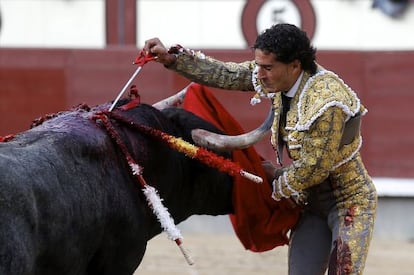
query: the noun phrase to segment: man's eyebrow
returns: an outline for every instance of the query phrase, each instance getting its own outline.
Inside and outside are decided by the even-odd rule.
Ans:
[[[273,67],[273,64],[272,63],[264,64],[260,64],[256,62],[255,61],[255,65],[261,67]]]

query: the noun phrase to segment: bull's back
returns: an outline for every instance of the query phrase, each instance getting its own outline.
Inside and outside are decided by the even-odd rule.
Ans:
[[[87,136],[82,130],[72,128],[67,131],[39,127],[16,136],[15,140],[0,144],[0,222],[0,274],[63,274],[83,274],[89,263],[100,249],[106,237],[114,239],[117,231],[126,231],[125,226],[138,227],[127,223],[134,220],[133,215],[140,215],[135,207],[136,201],[127,184],[129,173],[118,167],[119,158],[111,146],[105,134],[97,128],[92,128]],[[124,225],[118,229],[114,221]]]
[[[161,228],[142,194],[139,182],[132,175],[124,155],[100,124],[93,121],[91,112],[68,112],[17,136],[14,140],[0,144],[0,230],[0,274],[31,274],[35,275],[60,274],[132,274],[143,257],[147,240],[161,232]],[[178,223],[193,214],[225,214],[231,206],[231,186],[229,179],[169,148],[152,137],[115,123],[123,141],[134,158],[144,168],[143,176],[148,184],[155,187],[172,215]],[[159,129],[167,133],[191,139],[191,128],[208,125],[183,111],[167,117],[150,106],[143,105],[122,114],[135,122]]]

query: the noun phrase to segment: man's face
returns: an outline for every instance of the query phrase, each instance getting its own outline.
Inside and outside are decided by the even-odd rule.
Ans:
[[[296,60],[288,64],[277,61],[275,55],[272,53],[266,53],[259,49],[255,49],[255,62],[259,69],[257,75],[264,87],[268,92],[279,92],[288,91],[295,83],[301,72],[300,62]]]

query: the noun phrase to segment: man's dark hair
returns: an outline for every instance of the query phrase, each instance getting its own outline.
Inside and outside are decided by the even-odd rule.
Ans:
[[[268,53],[273,53],[276,57],[277,61],[287,64],[297,59],[301,64],[302,68],[312,74],[316,73],[317,66],[315,60],[316,49],[310,44],[310,41],[305,32],[294,25],[283,23],[281,24],[276,24],[262,32],[257,38],[253,47],[253,49],[258,49]]]

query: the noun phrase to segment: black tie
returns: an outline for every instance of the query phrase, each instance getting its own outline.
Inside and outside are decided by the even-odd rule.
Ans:
[[[290,106],[291,97],[286,96],[284,92],[282,94],[282,112],[280,116],[279,124],[278,143],[278,151],[279,161],[281,165],[282,163],[283,157],[283,148],[285,144],[285,143],[280,132],[280,128],[281,130],[283,126],[284,128],[286,124],[287,111],[288,113]]]
[[[286,124],[286,117],[288,110],[289,112],[291,97],[286,96],[285,93],[282,93],[282,115],[281,113],[280,121],[281,125],[285,126]]]

